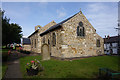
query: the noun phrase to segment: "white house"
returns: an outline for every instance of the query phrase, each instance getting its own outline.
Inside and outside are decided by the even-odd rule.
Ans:
[[[119,41],[118,36],[114,36],[110,37],[109,36],[106,38],[104,38],[104,48],[105,54],[117,54],[118,52],[118,39]]]

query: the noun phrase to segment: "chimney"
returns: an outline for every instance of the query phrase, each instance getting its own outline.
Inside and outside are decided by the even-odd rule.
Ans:
[[[105,37],[106,39],[106,34]]]
[[[109,39],[110,37],[108,34],[107,38]]]

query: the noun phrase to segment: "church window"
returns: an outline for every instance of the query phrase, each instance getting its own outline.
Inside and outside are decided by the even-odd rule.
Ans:
[[[35,40],[35,49],[36,47],[36,38]]]
[[[83,23],[81,22],[79,22],[79,26],[83,26]]]
[[[96,46],[99,47],[100,47],[100,40],[98,39],[96,43]]]
[[[48,44],[50,44],[49,38],[48,40]]]
[[[53,46],[57,45],[56,44],[56,34],[54,32],[53,34],[52,38],[53,36],[52,43],[53,41]]]
[[[85,30],[83,26],[83,23],[81,22],[79,22],[79,26],[77,28],[77,36],[85,36]]]
[[[33,49],[33,40],[31,40],[32,46],[31,46]]]
[[[45,43],[45,37],[43,37],[43,43]]]
[[[38,39],[36,39],[36,49],[37,47]]]

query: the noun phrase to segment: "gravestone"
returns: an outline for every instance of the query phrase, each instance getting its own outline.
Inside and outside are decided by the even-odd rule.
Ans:
[[[43,44],[41,48],[42,58],[42,60],[50,60],[50,56],[49,45],[47,44]]]

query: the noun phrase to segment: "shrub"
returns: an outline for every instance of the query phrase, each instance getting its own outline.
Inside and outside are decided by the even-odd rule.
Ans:
[[[30,54],[30,51],[21,50],[17,50],[21,53],[28,54]]]
[[[36,60],[33,60],[29,63],[26,64],[26,69],[30,69],[31,68],[35,70],[35,69],[39,69],[41,72],[43,69],[42,65],[39,60],[35,59]]]
[[[26,64],[26,68],[28,76],[29,75],[37,75],[39,71],[43,71],[44,69],[41,64],[39,60],[35,59],[36,60],[33,60],[29,63]]]
[[[25,51],[25,54],[30,54],[30,52],[29,51]]]

